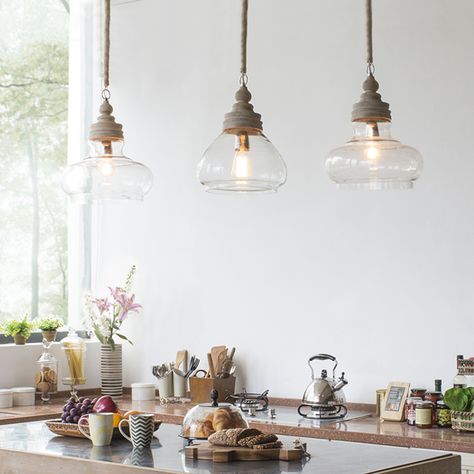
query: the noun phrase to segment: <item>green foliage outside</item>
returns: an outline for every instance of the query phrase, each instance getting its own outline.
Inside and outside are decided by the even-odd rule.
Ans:
[[[67,162],[68,64],[68,46],[69,14],[67,1],[58,0],[1,0],[0,5],[0,117],[0,300],[0,321],[19,313],[28,312],[34,320],[39,314],[52,313],[66,319],[67,303],[67,198],[60,186],[62,172]]]

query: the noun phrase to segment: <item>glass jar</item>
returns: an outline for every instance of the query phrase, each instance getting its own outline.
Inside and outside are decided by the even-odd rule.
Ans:
[[[415,397],[419,398],[424,399],[425,394],[427,391],[426,389],[418,388],[412,388],[410,392],[410,397]]]
[[[41,400],[45,403],[50,402],[50,395],[57,392],[58,376],[58,364],[57,359],[48,351],[54,342],[43,339],[43,343],[44,351],[36,363],[35,384],[36,392],[41,394]]]
[[[414,426],[415,424],[415,408],[417,404],[422,402],[422,399],[418,397],[408,397],[406,401],[405,410],[405,417],[407,421],[408,425]]]
[[[416,404],[415,409],[415,423],[418,428],[426,429],[427,428],[432,428],[433,424],[433,413],[434,405],[430,402],[423,401],[423,402]]]
[[[69,376],[63,378],[63,383],[70,386],[72,395],[76,396],[75,386],[85,384],[86,380],[84,373],[84,361],[86,348],[84,340],[78,336],[74,330],[70,330],[66,338],[62,339],[62,348],[66,356],[69,372]]]
[[[429,392],[428,391],[425,395],[424,400],[433,403],[433,425],[436,425],[436,415],[437,411],[436,410],[437,402],[443,399],[443,396],[441,392],[433,391]]]
[[[197,405],[188,412],[183,422],[181,435],[186,438],[197,439],[206,439],[213,433],[222,429],[237,428],[247,428],[248,424],[242,415],[241,410],[229,403],[217,403],[218,394],[215,389],[211,391],[212,402],[210,403]]]
[[[451,425],[451,411],[444,401],[441,400],[437,402],[436,409],[436,421],[438,426],[441,427],[450,427]]]

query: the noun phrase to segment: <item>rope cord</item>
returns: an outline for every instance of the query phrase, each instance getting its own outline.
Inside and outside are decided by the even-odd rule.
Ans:
[[[372,0],[366,0],[366,29],[367,51],[367,57],[368,71],[371,75],[374,69],[373,62],[373,37],[372,29],[373,31],[372,24]]]
[[[104,0],[104,53],[103,62],[104,90],[108,90],[109,84],[109,72],[110,50],[110,24],[111,8],[111,4],[110,0]]]
[[[241,26],[241,64],[240,66],[241,80],[243,79],[246,83],[247,63],[247,40],[248,18],[248,0],[242,0]]]

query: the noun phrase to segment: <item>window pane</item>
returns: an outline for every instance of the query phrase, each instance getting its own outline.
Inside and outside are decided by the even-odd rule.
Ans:
[[[32,318],[50,313],[65,317],[67,308],[67,199],[60,186],[62,171],[67,161],[68,58],[69,5],[67,0],[1,0],[0,6],[0,119],[0,320],[28,312]]]

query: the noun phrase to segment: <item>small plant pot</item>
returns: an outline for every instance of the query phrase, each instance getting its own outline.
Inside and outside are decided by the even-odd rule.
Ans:
[[[27,339],[24,335],[20,334],[15,334],[13,337],[14,341],[16,345],[25,345]]]
[[[57,334],[57,331],[55,330],[53,331],[42,331],[43,340],[44,339],[45,339],[49,342],[54,342]]]

